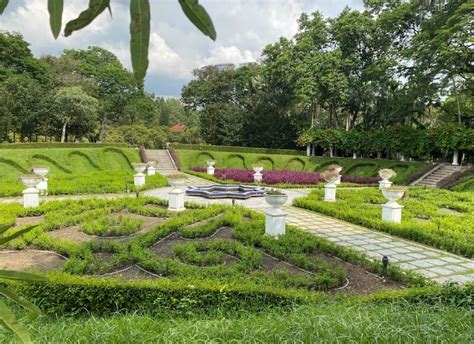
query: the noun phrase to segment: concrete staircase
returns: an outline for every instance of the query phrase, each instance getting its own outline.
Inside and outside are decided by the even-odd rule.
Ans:
[[[448,163],[444,163],[438,165],[431,170],[416,181],[412,183],[412,185],[432,187],[438,187],[439,183],[444,179],[451,176],[456,173],[461,172],[461,173],[465,171],[470,168],[467,166],[454,166]]]
[[[156,164],[157,170],[161,173],[174,173],[178,170],[177,169],[167,150],[145,150],[145,153],[148,160],[152,160],[157,162],[157,166]]]

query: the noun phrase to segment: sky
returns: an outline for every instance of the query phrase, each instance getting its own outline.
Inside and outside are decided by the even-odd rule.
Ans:
[[[149,57],[150,63],[146,80],[146,90],[161,96],[179,97],[182,88],[192,77],[192,70],[209,64],[230,63],[235,64],[258,61],[262,50],[268,44],[274,42],[281,36],[290,37],[297,32],[297,19],[302,12],[310,13],[318,10],[328,17],[337,16],[345,6],[360,10],[363,6],[363,0],[200,0],[212,18],[217,32],[217,40],[213,42],[194,27],[183,14],[177,0],[151,0],[152,21]],[[20,32],[31,45],[31,49],[36,56],[47,54],[58,55],[65,49],[86,49],[90,46],[99,46],[114,52],[126,67],[130,69],[129,44],[129,0],[111,0],[113,18],[107,11],[103,13],[89,26],[67,38],[62,36],[55,40],[50,31],[46,0],[12,0],[0,20],[0,30],[4,30]],[[63,16],[63,24],[74,18],[87,7],[89,0],[66,0]]]

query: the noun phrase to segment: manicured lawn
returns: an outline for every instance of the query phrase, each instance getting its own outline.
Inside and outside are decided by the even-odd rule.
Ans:
[[[52,195],[65,194],[71,194],[124,192],[126,188],[131,188],[133,184],[133,170],[130,164],[141,161],[137,149],[119,147],[93,148],[81,148],[9,149],[0,149],[0,196],[18,196],[25,187],[19,180],[19,175],[28,173],[30,167],[35,165],[48,166],[50,170],[49,177],[49,188],[48,193]],[[166,186],[167,182],[164,177],[157,175],[147,178],[146,188]]]
[[[249,169],[256,165],[262,165],[265,170],[286,170],[312,172],[322,170],[330,164],[338,164],[344,167],[342,174],[355,177],[372,177],[376,176],[379,169],[386,168],[390,168],[396,171],[398,175],[392,180],[396,183],[403,184],[409,176],[416,172],[429,167],[429,165],[424,163],[414,163],[375,159],[356,159],[340,158],[318,157],[309,157],[298,155],[263,154],[255,153],[244,153],[213,151],[185,150],[178,149],[177,151],[181,165],[182,171],[189,170],[194,167],[207,167],[205,161],[211,159],[216,161],[216,168],[224,168]]]
[[[141,315],[129,315],[108,317],[64,318],[54,319],[43,317],[29,323],[27,327],[36,343],[195,343],[202,342],[225,343],[280,343],[284,342],[321,343],[471,343],[474,325],[471,310],[450,305],[410,304],[405,301],[378,304],[372,303],[349,306],[343,303],[332,302],[313,306],[301,306],[291,311],[268,310],[262,313],[238,313],[212,317],[190,315],[185,318],[166,318]],[[2,334],[0,327],[0,339]]]
[[[308,209],[371,228],[430,245],[469,257],[474,257],[474,194],[466,192],[455,192],[437,189],[410,188],[406,197],[399,202],[404,206],[401,225],[381,221],[381,204],[387,202],[378,189],[348,190],[337,190],[337,202],[333,203],[322,201],[324,190],[314,190],[309,196],[293,201],[296,206]]]

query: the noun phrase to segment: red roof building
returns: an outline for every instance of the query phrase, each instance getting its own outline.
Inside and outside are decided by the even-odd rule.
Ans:
[[[180,133],[184,132],[188,130],[188,127],[186,125],[179,123],[170,128],[170,131],[173,133]]]

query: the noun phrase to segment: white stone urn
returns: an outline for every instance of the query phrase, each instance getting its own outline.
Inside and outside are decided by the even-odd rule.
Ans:
[[[382,181],[379,181],[379,189],[382,190],[386,188],[388,188],[392,186],[392,182],[389,181],[389,179],[394,177],[397,175],[396,172],[390,169],[380,169],[378,173],[379,175],[382,179]]]
[[[343,167],[339,165],[335,164],[331,164],[333,165],[329,165],[326,170],[330,171],[334,171],[337,172],[338,176],[337,180],[334,182],[337,186],[338,185],[341,183],[341,177],[340,173],[343,169]]]
[[[29,175],[21,176],[21,180],[23,184],[28,188],[22,191],[23,195],[23,204],[25,208],[34,207],[39,206],[39,190],[35,187],[43,180],[42,176],[33,175]]]
[[[147,168],[147,164],[143,163],[133,163],[132,166],[135,172],[139,173],[143,173],[146,169]]]
[[[263,166],[254,166],[253,169],[254,173],[255,172],[253,176],[254,176],[254,182],[257,183],[261,183],[263,178],[263,174],[261,173],[263,170],[264,169]]]
[[[288,199],[288,195],[270,192],[270,194],[266,194],[265,199],[268,204],[272,206],[272,208],[264,211],[265,215],[265,234],[277,238],[282,235],[285,235],[286,231],[286,223],[287,213],[283,212],[281,208],[286,202]]]
[[[340,179],[340,174],[334,169],[330,170],[322,171],[321,176],[327,183],[324,188],[325,190],[324,201],[331,202],[335,202],[336,200],[336,195],[337,183]]]
[[[288,195],[284,194],[266,194],[265,197],[266,202],[275,209],[279,209],[280,208],[285,204],[288,199]]]
[[[207,160],[206,163],[208,167],[207,168],[207,174],[212,175],[214,175],[215,169],[214,165],[215,167],[216,161],[214,160]]]
[[[147,174],[148,176],[152,176],[156,174],[156,170],[157,170],[156,166],[156,162],[154,161],[149,161],[147,164]]]
[[[168,177],[168,182],[173,189],[168,193],[168,204],[169,202],[168,209],[170,211],[181,211],[185,210],[184,201],[185,191],[180,188],[185,185],[186,177],[182,175],[172,175]]]
[[[48,178],[46,177],[49,172],[49,167],[45,166],[32,166],[31,169],[34,174],[41,177],[42,179],[36,186],[36,188],[40,191],[40,195],[41,194],[47,195],[48,183]]]
[[[401,222],[402,212],[403,206],[395,202],[402,198],[406,190],[401,188],[389,187],[391,188],[386,188],[382,189],[383,196],[389,201],[382,205],[382,220],[385,221],[399,223]]]
[[[147,164],[143,163],[136,163],[132,164],[134,171],[137,172],[134,176],[134,185],[137,187],[141,187],[145,185],[146,181],[145,174],[143,173],[146,169],[147,168]]]

